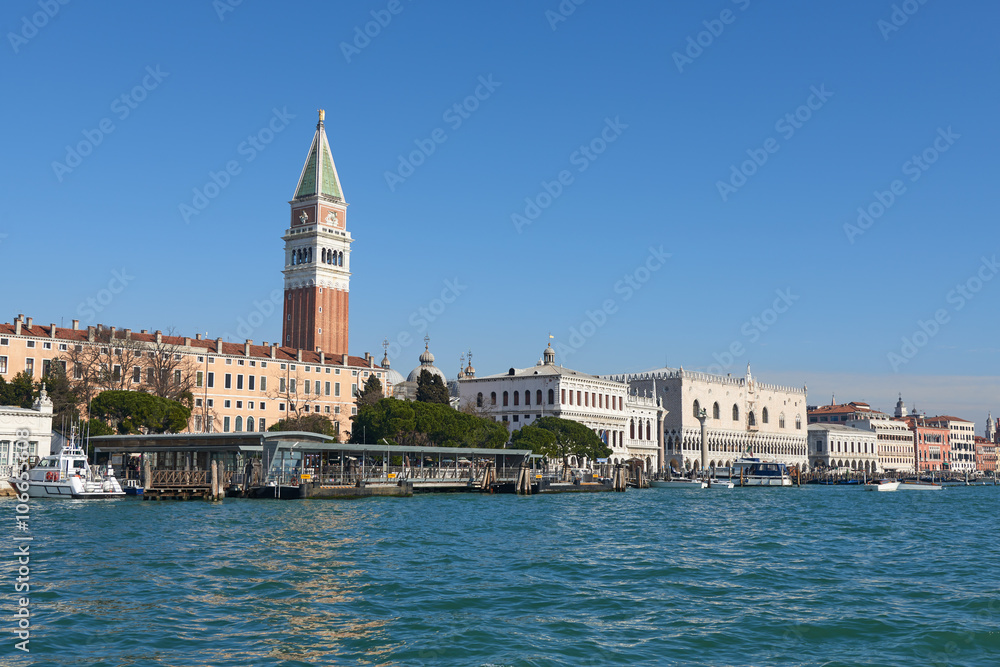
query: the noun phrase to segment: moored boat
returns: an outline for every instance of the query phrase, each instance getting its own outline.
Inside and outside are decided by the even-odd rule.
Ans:
[[[943,488],[940,484],[919,480],[903,480],[898,484],[897,491],[929,491],[940,490]]]
[[[44,457],[33,467],[27,470],[28,492],[30,498],[57,498],[94,499],[122,497],[126,494],[115,477],[113,469],[110,465],[102,467],[90,466],[86,453],[75,443],[75,432],[58,453]],[[14,475],[9,480],[12,486],[24,482],[23,478]]]
[[[883,479],[872,486],[879,492],[892,492],[896,491],[900,482],[897,480]]]
[[[712,476],[722,482],[728,482],[736,486],[772,486],[789,487],[793,485],[791,476],[786,464],[774,461],[765,461],[756,457],[740,457],[735,460],[731,468],[715,468]]]
[[[668,480],[650,480],[649,484],[651,488],[676,488],[699,489],[703,489],[708,487],[708,483],[702,480],[681,478],[673,478]]]

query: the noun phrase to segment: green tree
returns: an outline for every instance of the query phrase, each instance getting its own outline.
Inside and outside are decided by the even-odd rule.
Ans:
[[[416,400],[419,402],[430,403],[449,404],[449,396],[447,388],[439,376],[426,370],[422,370],[418,378]]]
[[[35,395],[34,384],[31,376],[25,371],[21,371],[15,375],[9,383],[0,376],[0,405],[4,405],[25,408],[31,408],[33,404]]]
[[[360,408],[354,419],[351,442],[358,443],[373,443],[383,440],[396,444],[459,447],[500,448],[508,442],[509,435],[504,424],[456,410],[445,404],[402,401],[391,398],[383,398],[373,405]]]
[[[104,421],[119,434],[136,434],[144,431],[152,433],[180,432],[186,428],[191,414],[190,408],[176,401],[141,392],[125,390],[112,390],[102,392],[91,402],[91,416]]]
[[[392,398],[384,398],[369,406],[359,407],[358,414],[352,417],[353,423],[350,442],[358,444],[362,444],[380,441],[384,438],[398,444],[402,434],[414,432],[415,428],[415,415],[413,403]]]
[[[553,435],[554,439],[550,445],[542,447],[541,451],[537,452],[552,458],[560,458],[563,462],[564,467],[568,467],[568,459],[569,455],[584,456],[592,460],[606,457],[611,454],[611,449],[588,427],[578,422],[554,417],[544,417],[535,421],[530,428],[536,428],[548,431]],[[530,433],[528,437],[533,437]]]
[[[533,454],[546,455],[553,450],[555,443],[555,435],[552,431],[532,425],[528,425],[519,429],[512,434],[511,441],[512,447],[518,449],[529,449]]]
[[[363,390],[359,395],[357,399],[357,405],[359,410],[364,406],[371,406],[383,398],[383,389],[381,381],[373,374],[369,378],[365,384]]]
[[[48,367],[48,371],[35,386],[36,394],[45,386],[48,396],[53,404],[53,425],[57,427],[64,423],[69,424],[79,419],[79,398],[66,374],[64,365],[54,360]]]
[[[281,420],[271,426],[267,431],[297,431],[317,433],[333,437],[337,436],[336,426],[331,420],[320,414],[311,414]]]

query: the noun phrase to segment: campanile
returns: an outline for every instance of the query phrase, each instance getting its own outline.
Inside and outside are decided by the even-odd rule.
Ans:
[[[353,240],[346,228],[346,203],[324,128],[324,111],[320,109],[318,124],[290,206],[290,224],[283,237],[285,243],[283,324],[282,345],[314,351],[319,350],[331,356],[348,354],[350,249]]]

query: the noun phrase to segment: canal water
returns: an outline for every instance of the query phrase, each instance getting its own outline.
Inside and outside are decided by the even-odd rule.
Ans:
[[[2,566],[5,629],[4,665],[530,665],[995,665],[1000,663],[1000,540],[996,526],[1000,487],[949,488],[936,493],[875,493],[856,488],[806,487],[799,489],[740,489],[718,492],[660,489],[615,493],[528,497],[459,494],[358,500],[181,502],[101,501],[31,501],[31,654],[15,650],[14,502],[0,501],[9,528]]]

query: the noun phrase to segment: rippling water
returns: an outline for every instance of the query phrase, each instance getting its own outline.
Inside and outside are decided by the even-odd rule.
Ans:
[[[31,656],[18,656],[9,638],[2,664],[110,665],[596,665],[619,664],[752,665],[997,665],[1000,661],[1000,540],[997,533],[998,487],[950,488],[938,493],[873,493],[854,488],[811,487],[701,492],[671,489],[538,497],[443,495],[355,500],[182,502],[100,501],[32,501],[32,627]],[[14,556],[2,562],[7,612],[14,610]],[[0,509],[13,525],[14,503],[1,501]]]

